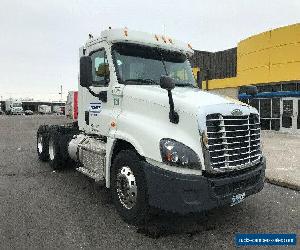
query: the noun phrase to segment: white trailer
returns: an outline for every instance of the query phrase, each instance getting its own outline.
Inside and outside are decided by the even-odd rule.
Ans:
[[[246,197],[260,191],[264,185],[266,163],[261,150],[260,141],[260,118],[256,109],[246,104],[203,91],[195,86],[195,82],[188,58],[193,52],[190,45],[167,37],[123,29],[112,29],[102,32],[100,37],[88,39],[84,47],[80,48],[80,65],[78,93],[78,122],[65,126],[41,126],[37,133],[37,150],[40,160],[49,161],[53,169],[61,169],[70,164],[80,172],[103,184],[111,191],[114,204],[118,212],[124,220],[130,223],[142,223],[148,216],[152,207],[184,214],[192,212],[199,212],[222,206],[239,204]],[[248,87],[247,94],[255,94],[255,88]]]
[[[38,112],[41,114],[50,114],[51,112],[51,106],[47,105],[39,105],[38,108]]]
[[[72,121],[77,121],[78,115],[78,91],[69,91],[68,93],[67,100],[65,108],[65,115],[70,118],[74,120]]]
[[[53,113],[60,115],[62,115],[64,113],[65,107],[66,106],[56,105],[54,106],[53,107]]]

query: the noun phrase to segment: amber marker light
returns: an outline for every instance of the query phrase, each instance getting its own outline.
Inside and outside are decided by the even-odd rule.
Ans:
[[[165,44],[166,42],[167,44],[167,41],[165,37],[163,35],[162,38]]]
[[[171,38],[168,38],[169,41],[172,45],[173,43],[173,42]]]
[[[128,36],[128,29],[129,28],[125,27],[124,32],[125,36]]]
[[[155,38],[158,42],[159,40],[159,39],[158,35],[155,34]]]
[[[113,120],[111,123],[111,127],[114,128],[116,127],[116,124]]]
[[[208,136],[206,131],[205,130],[202,134],[202,141],[204,146],[208,149],[209,147],[209,143]]]
[[[191,50],[192,48],[192,47],[190,43],[189,42],[188,46]]]
[[[170,162],[172,161],[172,156],[171,152],[167,152],[166,155],[166,160]]]

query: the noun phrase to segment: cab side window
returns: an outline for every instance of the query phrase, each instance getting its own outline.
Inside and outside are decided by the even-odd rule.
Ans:
[[[92,61],[92,68],[93,82],[93,86],[105,86],[108,84],[109,80],[109,65],[107,59],[106,54],[104,49],[92,53],[94,54],[91,55]]]
[[[186,70],[181,67],[178,67],[174,66],[169,69],[170,72],[169,73],[171,77],[180,81],[185,81],[189,80],[188,75],[186,71]]]

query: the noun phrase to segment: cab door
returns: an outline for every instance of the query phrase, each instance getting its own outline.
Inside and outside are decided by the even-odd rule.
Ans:
[[[85,131],[93,134],[97,134],[107,136],[109,130],[112,117],[112,98],[110,88],[110,73],[108,59],[107,54],[108,56],[107,50],[104,45],[102,47],[88,54],[92,60],[92,69],[93,83],[89,90],[85,88],[82,90],[84,91],[83,100],[85,110],[84,113],[85,127]],[[101,96],[100,98],[94,96],[95,94]]]

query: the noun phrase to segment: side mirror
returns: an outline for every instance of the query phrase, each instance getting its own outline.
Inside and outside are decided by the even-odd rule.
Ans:
[[[170,90],[174,89],[175,85],[175,84],[172,78],[168,76],[161,76],[160,81],[160,87],[169,91]]]
[[[179,120],[179,116],[178,114],[174,109],[174,103],[171,90],[174,89],[175,85],[175,84],[172,78],[168,76],[161,76],[160,81],[160,85],[163,89],[167,90],[168,94],[170,110],[169,113],[169,118],[170,122],[175,123],[173,124],[178,124]]]
[[[257,94],[258,92],[258,91],[257,87],[252,85],[247,85],[249,86],[243,86],[242,88],[243,92],[247,94],[247,95],[251,95],[253,96]]]
[[[84,87],[88,88],[89,87],[92,85],[93,78],[92,77],[92,61],[91,57],[87,56],[82,56],[80,59],[80,79],[79,81],[81,86]]]

